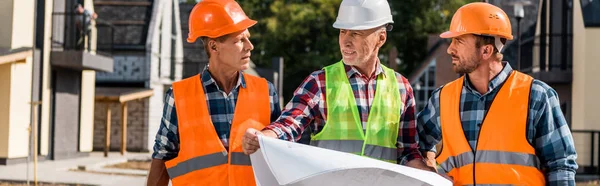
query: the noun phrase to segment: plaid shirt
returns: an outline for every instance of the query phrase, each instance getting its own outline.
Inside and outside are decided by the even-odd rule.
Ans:
[[[296,90],[292,99],[286,106],[280,117],[274,122],[266,128],[275,131],[281,140],[298,141],[304,136],[306,138],[308,133],[304,133],[305,129],[311,127],[313,135],[319,132],[323,129],[326,122],[327,111],[326,104],[325,74],[324,70],[320,70],[314,72],[304,80],[300,87]],[[404,106],[400,121],[397,143],[398,151],[398,163],[404,164],[408,161],[415,159],[423,159],[418,149],[417,134],[415,119],[415,104],[413,96],[413,91],[407,79],[396,73],[400,93]],[[372,77],[368,77],[360,73],[353,67],[344,65],[350,83],[354,94],[363,127],[366,126],[369,112],[374,98],[377,78],[385,78],[382,67],[378,65],[375,73]]]
[[[557,92],[542,81],[534,80],[532,84],[530,98],[529,110],[527,122],[527,140],[533,145],[546,173],[547,185],[574,185],[575,172],[578,166],[575,160],[577,157],[571,133],[560,107]],[[488,92],[482,95],[474,89],[468,80],[468,75],[462,90],[460,109],[461,111],[462,124],[466,138],[473,149],[476,147],[478,135],[481,127],[478,123],[481,123],[485,115],[489,109],[495,96],[498,92],[501,86],[508,77],[513,69],[508,63],[504,63],[504,68],[498,75],[489,82]],[[440,116],[439,100],[441,87],[432,93],[433,94],[423,111],[418,114],[420,145],[423,150],[435,151],[435,145],[441,141]]]
[[[204,89],[210,115],[215,129],[224,146],[228,148],[231,125],[232,120],[234,116],[235,107],[240,87],[245,88],[246,84],[241,71],[238,77],[238,81],[235,87],[227,94],[219,88],[216,82],[211,76],[206,67],[201,74],[201,79]],[[169,160],[177,157],[179,150],[179,144],[178,123],[172,88],[166,92],[165,101],[162,119],[160,127],[155,139],[154,151],[152,157],[156,159]],[[271,117],[272,122],[280,115],[281,111],[279,104],[279,99],[275,89],[272,83],[268,82],[269,86]]]

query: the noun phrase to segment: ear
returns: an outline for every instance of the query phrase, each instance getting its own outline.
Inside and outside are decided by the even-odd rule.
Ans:
[[[214,40],[210,40],[207,46],[211,49],[209,50],[212,51],[217,52],[217,47],[218,49],[217,44],[218,43]]]
[[[387,33],[384,29],[381,33],[380,31],[379,37],[378,46],[381,47],[384,45],[387,39]]]
[[[490,58],[492,56],[494,49],[495,48],[491,45],[486,45],[480,48],[481,52],[482,59],[486,60]]]

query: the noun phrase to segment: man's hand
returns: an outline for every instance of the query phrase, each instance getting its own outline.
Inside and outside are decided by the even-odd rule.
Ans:
[[[423,170],[435,172],[439,175],[453,182],[453,178],[445,173],[443,173],[437,172],[437,169],[435,167],[435,163],[433,167],[428,165],[429,160],[427,159],[422,159],[424,160],[419,159],[415,159],[406,163],[406,167],[407,166]]]
[[[147,186],[167,186],[169,182],[169,178],[170,179],[165,166],[165,160],[153,159],[152,158],[151,164],[146,183]]]
[[[406,165],[407,166],[419,169],[429,171],[436,172],[438,171],[434,168],[429,166],[428,167],[425,161],[427,160],[419,159],[414,159],[412,160],[407,162]]]
[[[436,165],[437,167],[436,158],[435,160],[436,154],[434,152],[430,151],[426,151],[422,152],[426,161],[427,166],[431,167],[436,170],[435,173],[436,171],[437,173]]]
[[[262,132],[257,130],[253,128],[248,128],[245,133],[243,137],[243,141],[242,146],[243,150],[246,155],[249,155],[255,152],[260,148],[257,135],[262,135],[275,138],[278,136],[273,131],[269,130],[262,131]]]

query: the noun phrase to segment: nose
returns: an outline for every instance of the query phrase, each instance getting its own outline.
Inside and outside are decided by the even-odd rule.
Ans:
[[[454,40],[452,40],[447,50],[447,52],[449,55],[453,55],[454,51],[455,44]]]
[[[247,51],[251,51],[255,48],[254,47],[250,40],[248,39],[246,39],[247,43],[246,41],[246,49]]]

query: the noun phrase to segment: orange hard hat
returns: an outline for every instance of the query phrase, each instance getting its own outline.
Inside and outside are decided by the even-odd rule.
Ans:
[[[205,36],[211,38],[215,38],[232,33],[244,30],[256,24],[257,21],[249,19],[238,3],[233,0],[202,0],[194,6],[189,17],[189,32],[187,40],[190,43],[195,42],[198,37]]]
[[[466,34],[484,35],[503,38],[509,40],[513,39],[511,26],[509,18],[503,10],[491,4],[482,2],[473,2],[465,5],[458,9],[451,21],[450,29],[439,36],[442,38],[451,38]]]

